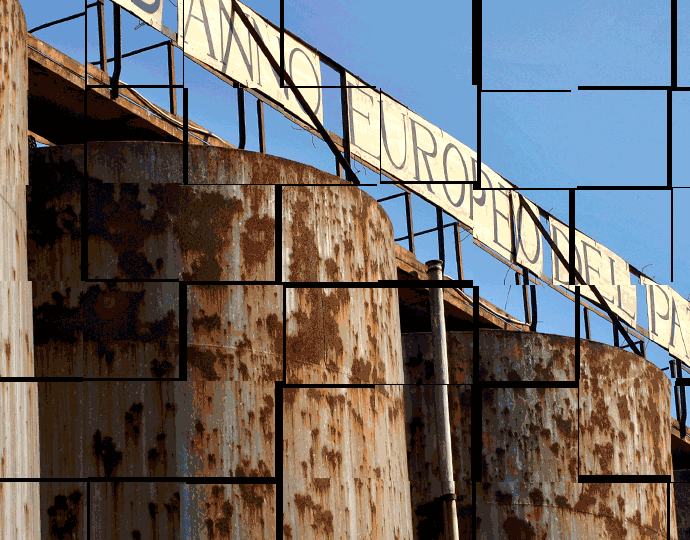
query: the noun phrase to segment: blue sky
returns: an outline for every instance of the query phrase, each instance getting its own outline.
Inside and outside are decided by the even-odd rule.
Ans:
[[[482,21],[482,77],[484,89],[569,89],[570,93],[483,93],[481,101],[481,161],[518,186],[544,189],[525,192],[529,199],[568,223],[568,192],[545,189],[584,186],[664,186],[667,182],[667,91],[578,91],[578,85],[668,85],[671,81],[671,4],[637,1],[613,2],[484,2]],[[471,85],[472,25],[471,2],[466,0],[426,3],[401,0],[394,4],[377,0],[285,0],[286,27],[369,83],[381,89],[471,148],[478,149],[477,87]],[[670,284],[684,297],[690,293],[688,226],[689,190],[675,189],[671,222],[671,191],[577,191],[576,226],[660,283]],[[236,91],[188,60],[176,51],[178,82],[189,86],[190,118],[236,145],[238,140]],[[465,277],[478,283],[482,297],[522,319],[522,297],[506,267],[473,245],[466,232],[462,243]],[[334,159],[324,143],[298,128],[270,108],[265,108],[267,152],[334,172]],[[673,186],[690,186],[687,123],[690,116],[690,95],[676,91],[673,95]],[[574,335],[574,304],[547,287],[538,287],[540,332]],[[165,48],[160,48],[123,61],[122,80],[130,84],[167,84]],[[37,36],[82,62],[84,58],[84,19],[37,32]],[[83,10],[81,1],[23,0],[29,28]],[[678,3],[678,85],[690,84],[690,5]],[[146,25],[134,31],[139,19],[123,12],[123,53],[165,39]],[[324,89],[325,126],[340,135],[339,90]],[[435,215],[427,202],[414,198],[415,231],[435,226]],[[280,0],[245,0],[248,6],[278,25]],[[254,100],[247,96],[247,149],[259,150]],[[382,203],[393,219],[397,237],[406,234],[402,198]],[[417,239],[417,258],[422,261],[438,257],[434,233]],[[88,60],[98,59],[96,12],[91,8],[88,24]],[[611,325],[594,316],[592,320],[594,340],[612,343]],[[649,342],[649,358],[661,367],[668,367],[668,352]],[[174,0],[165,0],[164,25],[176,29]],[[167,90],[140,90],[146,96],[167,107]],[[365,189],[377,198],[398,192],[397,188],[383,185]],[[646,327],[645,291],[638,289],[639,325]],[[108,46],[112,55],[112,5],[107,2]],[[324,84],[338,84],[336,74],[322,64]],[[361,182],[377,183],[378,176],[359,167]],[[673,279],[671,283],[671,225],[674,230]],[[452,259],[452,236],[447,228],[446,251]],[[449,262],[446,274],[456,277],[455,265]]]

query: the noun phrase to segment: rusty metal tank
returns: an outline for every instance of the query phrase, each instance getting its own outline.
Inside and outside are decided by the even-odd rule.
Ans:
[[[471,538],[471,444],[481,444],[481,482],[477,482],[477,538],[653,539],[667,539],[667,511],[671,512],[671,524],[676,524],[672,490],[671,509],[667,509],[666,483],[633,483],[636,475],[672,475],[670,446],[671,383],[654,364],[625,350],[581,339],[579,388],[477,388],[473,385],[472,332],[448,332],[452,444],[461,538]],[[421,333],[402,335],[406,372],[407,439],[415,538],[443,537],[441,506],[434,500],[440,493],[434,423],[428,420],[433,413],[433,393],[428,383],[433,381],[432,335]],[[479,333],[479,383],[543,383],[575,380],[575,339],[554,335],[481,329]],[[473,392],[481,392],[476,401],[481,404],[481,441],[471,439]],[[578,483],[578,475],[608,475],[608,481],[620,476],[622,483]],[[669,538],[677,538],[676,528],[672,525]]]
[[[31,284],[28,280],[26,261],[26,220],[25,203],[28,178],[28,68],[25,15],[18,0],[6,0],[0,7],[0,377],[34,377],[33,334],[31,314]],[[8,481],[0,481],[0,537],[10,539],[25,538],[35,540],[41,538],[39,488],[38,482],[12,482],[12,478],[39,478],[38,445],[38,399],[36,382],[5,381],[0,382],[0,477]]]
[[[285,480],[283,484],[283,536],[285,540],[367,538],[400,540],[413,538],[405,446],[402,357],[400,347],[398,295],[396,288],[376,287],[376,281],[396,279],[393,232],[389,218],[375,201],[354,187],[325,187],[284,188],[283,229],[288,238],[283,244],[283,276],[286,280],[286,383],[294,385],[283,390],[283,459]],[[319,282],[347,282],[367,281],[365,288]],[[289,282],[313,282],[307,287]],[[347,387],[351,385],[376,385],[368,387]]]
[[[89,142],[85,159],[83,144],[39,149],[32,158],[30,179],[41,182],[40,193],[31,192],[30,219],[41,233],[29,237],[29,272],[36,280],[69,281],[80,275],[82,213],[81,193],[85,160],[89,174],[88,222],[88,279],[180,279],[186,281],[275,281],[275,184],[282,184],[282,281],[376,281],[386,274],[395,277],[395,253],[392,246],[391,221],[380,205],[362,190],[313,167],[274,156],[246,151],[192,145],[188,152],[189,182],[203,185],[183,185],[182,144],[151,142]]]
[[[53,380],[40,385],[41,411],[41,474],[56,481],[42,484],[44,525],[72,538],[85,538],[85,498],[82,485],[59,480],[93,476],[109,479],[91,492],[92,528],[102,538],[147,538],[180,534],[195,538],[275,538],[275,485],[258,483],[241,486],[223,485],[223,478],[266,477],[275,476],[275,380],[282,380],[282,287],[250,284],[275,280],[275,246],[274,187],[269,185],[181,185],[181,148],[151,143],[89,143],[86,156],[82,145],[37,149],[32,154],[27,210],[29,225],[29,272],[33,280],[38,373]],[[211,179],[207,165],[219,156],[197,155],[189,182],[232,182],[223,172]],[[117,481],[121,478],[203,478],[204,484]],[[180,373],[180,313],[186,313],[182,346],[187,355],[187,373]],[[99,378],[103,381],[60,381],[65,377]],[[87,254],[82,254],[82,233],[88,231]],[[89,281],[82,281],[82,264],[88,262]],[[214,282],[243,280],[249,285],[228,285]]]
[[[282,183],[283,273],[293,281],[394,279],[395,275],[392,226],[379,204],[354,186],[299,186],[294,184],[338,184],[342,181],[317,169],[272,156],[233,150],[197,147],[189,148],[189,182],[201,185],[182,185],[182,145],[145,142],[105,142],[76,145],[37,149],[32,156],[27,210],[29,222],[29,273],[34,281],[34,317],[41,330],[36,338],[38,371],[54,380],[41,385],[42,472],[56,482],[44,484],[43,501],[73,515],[74,535],[81,537],[84,498],[77,497],[79,487],[59,482],[59,478],[109,477],[92,497],[103,510],[102,537],[151,536],[165,527],[199,538],[275,538],[276,494],[274,484],[224,485],[220,479],[275,476],[275,383],[283,378],[283,287],[260,284],[276,280],[275,184]],[[381,388],[376,393],[360,388],[348,395],[351,429],[361,429],[361,418],[371,419],[367,430],[380,430],[379,447],[357,479],[347,479],[355,512],[367,511],[370,531],[398,530],[399,539],[408,538],[409,522],[397,518],[409,505],[390,502],[410,497],[402,483],[406,467],[402,452],[389,462],[386,449],[404,441],[400,390]],[[397,295],[395,289],[341,290],[325,297],[329,340],[360,352],[359,337],[375,344],[377,356],[347,356],[336,350],[329,362],[347,367],[348,380],[401,382],[400,339],[382,332],[397,318]],[[116,478],[123,477],[199,477],[206,483],[144,488]],[[334,325],[362,308],[369,314],[351,335]],[[158,505],[150,520],[136,521],[118,508]],[[172,380],[180,374],[180,350],[187,354],[187,381]],[[60,382],[61,376],[103,378],[104,381]],[[361,494],[365,473],[378,481]],[[180,323],[186,331],[186,343],[179,344]],[[377,400],[385,414],[369,409]],[[179,515],[161,508],[174,508],[179,500]],[[245,285],[226,285],[220,281],[239,281]],[[187,321],[179,321],[183,302]],[[180,285],[155,280],[180,279]],[[63,420],[52,422],[56,410]],[[305,519],[295,516],[295,528]]]

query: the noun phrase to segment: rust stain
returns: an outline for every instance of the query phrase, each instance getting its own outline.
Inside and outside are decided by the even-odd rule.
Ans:
[[[299,493],[295,493],[294,498],[295,505],[300,516],[304,518],[307,511],[311,511],[313,521],[310,526],[318,533],[325,534],[329,539],[334,532],[333,523],[333,515],[331,511],[324,509],[322,505],[314,502],[310,495],[303,495]]]
[[[258,191],[263,187],[254,186],[250,198],[250,207],[253,215],[245,221],[244,228],[240,236],[243,260],[241,275],[242,280],[260,278],[258,271],[267,264],[269,258],[275,250],[275,231],[276,223],[275,218],[268,216],[259,216],[260,210],[260,204],[264,202]],[[264,273],[273,276],[273,268],[266,268]]]
[[[62,495],[58,495],[54,498],[53,505],[48,508],[48,536],[51,540],[58,539],[73,538],[79,525],[80,505],[81,499],[83,494],[79,490],[75,490],[68,496]],[[28,508],[26,510],[28,514]]]
[[[292,529],[292,527],[286,521],[285,514],[283,511],[283,534],[284,540],[293,540]]]
[[[201,316],[192,318],[191,324],[195,335],[199,335],[199,329],[202,327],[211,338],[211,341],[215,341],[212,332],[215,330],[220,332],[221,320],[217,312],[212,315],[207,315],[203,309],[200,309]],[[228,321],[228,325],[230,325],[230,321]]]
[[[306,220],[304,216],[309,216],[311,212],[311,204],[313,197],[311,190],[301,187],[289,187],[295,194],[295,201],[293,205],[293,220],[288,233],[292,240],[293,250],[290,261],[288,281],[293,282],[318,282],[318,270],[321,261],[314,229]],[[284,188],[282,192],[287,193],[288,188]]]
[[[111,477],[121,462],[122,461],[123,453],[117,450],[112,437],[103,437],[100,430],[96,430],[93,437],[93,450],[97,463],[97,473],[101,471],[98,463],[101,462],[106,477]]]
[[[532,524],[514,516],[512,516],[507,518],[503,524],[503,529],[508,540],[536,540],[536,531]]]
[[[289,406],[293,407],[295,403],[299,389],[297,388],[283,388],[283,395],[284,403]]]
[[[9,338],[5,340],[5,351],[7,367],[7,371],[8,375],[12,372],[10,371],[11,367],[11,346]]]
[[[221,379],[216,370],[216,361],[219,360],[219,351],[205,350],[195,345],[187,345],[187,356],[190,366],[198,371],[202,378],[208,381],[216,381]]]
[[[142,418],[143,405],[142,401],[137,403],[133,403],[125,414],[125,437],[126,441],[133,440],[135,445],[139,444]]]
[[[112,367],[121,344],[134,345],[138,349],[152,343],[159,353],[170,357],[177,352],[169,348],[169,342],[177,338],[178,330],[173,308],[152,323],[141,320],[140,313],[145,312],[145,296],[152,285],[144,284],[131,285],[108,282],[96,285],[87,285],[77,294],[76,306],[72,306],[70,300],[72,287],[67,287],[64,294],[59,290],[50,290],[50,282],[41,282],[39,286],[42,298],[49,296],[51,300],[35,305],[33,311],[35,342],[38,357],[46,356],[47,350],[58,345],[70,350],[83,339],[86,351],[95,351],[100,359],[104,359],[108,368]],[[37,375],[43,375],[40,370],[46,370],[45,376],[52,375],[51,367],[37,364]],[[157,370],[167,371],[170,362],[157,359]]]
[[[168,360],[164,360],[160,361],[154,357],[150,365],[150,371],[153,378],[158,378],[173,377],[174,367]]]

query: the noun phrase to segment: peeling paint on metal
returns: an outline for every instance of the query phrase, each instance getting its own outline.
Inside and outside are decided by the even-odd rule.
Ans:
[[[293,282],[374,282],[384,279],[395,279],[396,269],[393,229],[390,219],[381,206],[370,196],[355,186],[283,186],[283,229],[286,233],[283,244],[283,280]]]

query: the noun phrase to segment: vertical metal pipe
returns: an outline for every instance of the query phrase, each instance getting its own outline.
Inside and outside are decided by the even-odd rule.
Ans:
[[[460,225],[457,221],[454,224],[454,237],[456,249],[456,261],[459,281],[464,279],[462,257],[461,238]]]
[[[114,71],[111,80],[111,99],[116,99],[119,95],[119,79],[121,71],[121,62],[122,58],[121,45],[121,9],[119,5],[113,3],[114,45]]]
[[[264,123],[264,119],[263,102],[257,98],[257,117],[258,121],[259,141],[259,147],[260,153],[265,154],[266,152],[265,140]]]
[[[526,280],[523,268],[523,282],[522,286],[523,298],[523,303],[525,319],[525,323],[529,325],[531,324],[531,320],[530,309],[528,283],[528,277]],[[517,271],[515,274],[515,279],[516,285],[520,285],[520,275]]]
[[[688,418],[688,413],[685,401],[685,386],[675,386],[676,394],[676,411],[678,413],[678,423],[680,426],[680,435],[681,439],[685,439],[685,424]],[[683,365],[681,360],[676,359],[676,368],[677,374],[676,384],[678,384],[678,379],[683,379]],[[680,403],[680,412],[678,406]]]
[[[531,312],[530,331],[536,332],[538,319],[537,310],[536,287],[535,285],[530,285],[531,293],[530,298],[531,296],[531,308],[532,308]]]
[[[348,90],[347,85],[345,68],[341,68],[339,73],[340,77],[341,97],[341,108],[342,130],[343,135],[342,140],[344,153],[344,157],[348,164],[351,164],[350,126],[350,112],[348,102]]]
[[[104,0],[98,0],[97,10],[99,34],[100,65],[102,70],[107,74],[108,70],[107,65],[107,57],[106,36],[104,6]]]
[[[617,327],[614,320],[613,322],[612,320],[613,332],[613,338],[615,348],[620,346],[619,340],[619,336]]]
[[[445,244],[444,240],[443,217],[443,211],[437,207],[436,209],[437,221],[438,237],[439,255],[439,259],[445,264]]]
[[[450,540],[459,540],[459,534],[456,507],[451,446],[450,423],[450,416],[448,400],[449,371],[447,361],[447,346],[443,299],[443,288],[430,287],[429,292],[432,333],[436,351],[434,365],[436,381],[435,389],[437,438],[439,461],[441,470],[442,498],[444,505],[445,529],[445,539]],[[443,262],[439,260],[426,261],[429,280],[443,281]]]
[[[177,111],[176,90],[173,86],[176,80],[175,72],[174,53],[174,49],[173,42],[169,41],[167,45],[168,59],[168,70],[170,90],[170,110],[172,114],[177,115]]]
[[[589,315],[589,311],[585,306],[584,308],[584,313],[585,333],[585,337],[587,340],[591,340],[590,325]]]
[[[407,231],[409,247],[409,251],[413,254],[415,254],[414,233],[411,199],[411,194],[409,191],[405,191],[406,223],[407,221]]]
[[[244,90],[242,86],[238,84],[237,87],[238,111],[239,123],[239,140],[238,149],[245,149],[246,143],[246,126],[245,113]]]

